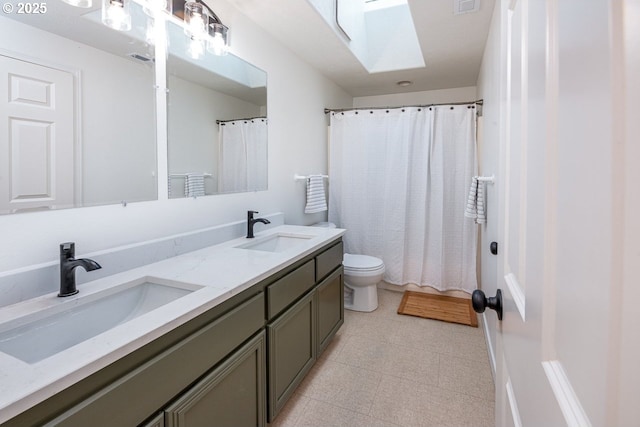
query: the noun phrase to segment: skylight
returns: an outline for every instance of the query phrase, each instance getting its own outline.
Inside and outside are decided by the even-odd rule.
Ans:
[[[407,0],[335,0],[335,8],[329,8],[325,0],[308,0],[340,38],[369,73],[373,73],[418,68],[425,65],[415,28]]]

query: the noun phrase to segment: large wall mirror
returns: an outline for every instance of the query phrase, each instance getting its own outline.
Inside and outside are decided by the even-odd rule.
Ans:
[[[47,8],[44,13],[19,14],[17,2],[10,2],[16,9],[0,16],[0,214],[149,200],[157,199],[157,157],[153,46],[145,41],[148,17],[137,3],[131,3],[132,29],[126,32],[115,31],[101,24],[100,1],[88,9],[74,7],[57,0],[42,3]]]
[[[167,28],[168,42],[167,74],[168,94],[168,138],[169,198],[192,197],[224,193],[267,190],[267,76],[264,71],[231,54],[217,56],[200,46],[193,46],[193,42],[176,22],[170,21]]]
[[[45,13],[4,13],[0,18],[0,214],[154,200],[158,198],[158,185],[168,185],[170,198],[186,197],[267,189],[267,77],[265,72],[231,54],[217,56],[205,50],[197,55],[180,19],[166,17],[167,53],[165,71],[165,60],[155,61],[153,21],[140,3],[130,2],[131,29],[122,33],[102,25],[99,1],[89,8],[78,8],[56,0],[44,3]],[[168,128],[168,177],[158,177],[157,126]],[[165,75],[167,76],[168,114],[156,116],[156,91],[165,84],[156,85],[156,74]]]

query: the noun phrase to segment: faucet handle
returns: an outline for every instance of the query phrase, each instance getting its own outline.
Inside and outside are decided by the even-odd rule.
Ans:
[[[60,244],[60,254],[69,257],[74,257],[75,253],[75,243],[73,242],[67,242]]]

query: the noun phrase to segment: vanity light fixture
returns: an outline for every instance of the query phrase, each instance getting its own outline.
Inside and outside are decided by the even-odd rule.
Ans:
[[[207,28],[209,20],[208,8],[204,4],[194,1],[186,1],[184,7],[184,21],[186,25],[185,32],[193,40],[195,39],[204,40],[208,32]]]
[[[131,16],[129,8],[131,0],[103,0],[102,5],[102,20],[103,24],[113,29],[120,31],[127,31],[131,29]]]
[[[228,27],[223,24],[219,18],[214,12],[210,11],[210,17],[212,22],[209,25],[209,31],[210,39],[208,40],[207,49],[212,53],[219,56],[223,56],[227,54],[229,49],[228,31]]]
[[[192,57],[196,58],[203,53],[201,43],[206,40],[206,46],[207,50],[216,55],[220,56],[227,55],[229,48],[229,28],[222,23],[219,17],[204,4],[198,1],[187,1],[184,5],[184,10],[185,32],[191,39],[189,51]],[[198,56],[194,56],[197,52]]]

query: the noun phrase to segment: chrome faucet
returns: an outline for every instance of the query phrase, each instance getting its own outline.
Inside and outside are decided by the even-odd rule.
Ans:
[[[75,270],[77,267],[81,267],[88,271],[99,269],[102,268],[98,263],[90,259],[75,259],[75,242],[68,242],[60,245],[60,291],[57,297],[64,297],[73,295],[79,292],[76,287]]]
[[[251,210],[247,212],[247,238],[254,238],[254,233],[253,228],[255,224],[255,223],[260,222],[264,224],[270,224],[270,221],[266,219],[262,218],[258,218],[254,219],[253,215],[260,212],[256,211],[251,211]]]

